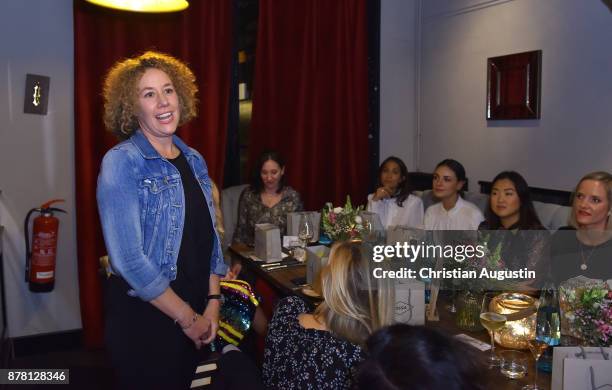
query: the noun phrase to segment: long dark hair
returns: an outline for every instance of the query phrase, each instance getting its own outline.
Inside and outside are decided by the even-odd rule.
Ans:
[[[377,188],[382,186],[381,177],[384,167],[388,162],[395,162],[399,166],[400,170],[400,175],[403,179],[399,184],[396,194],[391,194],[396,200],[396,202],[399,207],[403,207],[403,203],[410,194],[412,189],[410,184],[408,180],[408,171],[406,166],[404,162],[399,158],[395,156],[390,156],[384,160],[379,167],[378,172],[378,177]]]
[[[366,344],[368,357],[359,368],[356,380],[356,389],[361,390],[371,389],[388,390],[419,389],[442,390],[475,390],[484,389],[487,376],[482,374],[484,368],[482,362],[463,344],[436,330],[422,326],[411,326],[404,324],[395,324],[379,330],[371,335]]]
[[[259,194],[262,190],[264,186],[261,177],[261,170],[265,162],[269,160],[276,162],[282,170],[286,166],[283,159],[278,152],[274,151],[264,151],[260,156],[252,172],[252,176],[250,185],[251,189],[254,193]],[[285,177],[286,176],[282,175],[280,180],[278,190],[277,188],[277,193],[281,193],[285,185]]]
[[[465,169],[461,163],[456,160],[452,159],[444,159],[436,165],[435,170],[442,166],[446,166],[453,171],[459,181],[463,181],[464,184],[459,192],[460,195],[463,196],[464,191],[467,187],[468,183],[468,179],[466,177],[466,173]]]
[[[495,176],[492,182],[493,187],[497,181],[505,179],[510,180],[513,184],[520,201],[518,228],[526,230],[537,230],[544,229],[534,207],[528,185],[525,179],[518,172],[512,171],[504,171]],[[487,209],[485,213],[487,229],[494,230],[502,228],[501,219],[493,211],[491,207],[491,203],[489,200]]]

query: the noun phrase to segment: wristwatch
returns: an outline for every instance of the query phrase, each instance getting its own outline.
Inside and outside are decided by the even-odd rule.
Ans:
[[[219,300],[222,305],[224,301],[224,298],[222,294],[210,294],[212,295],[208,295],[207,298],[208,300],[212,300],[214,299]]]

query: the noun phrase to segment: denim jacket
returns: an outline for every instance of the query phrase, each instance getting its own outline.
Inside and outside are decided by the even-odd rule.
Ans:
[[[132,288],[128,293],[148,301],[160,295],[177,276],[177,259],[180,247],[185,217],[185,200],[181,178],[175,166],[157,152],[139,129],[131,138],[117,145],[107,152],[103,159],[97,187],[97,199],[101,223],[113,273],[121,275]],[[205,161],[199,153],[189,147],[175,135],[174,142],[186,158],[205,195],[215,233],[214,243],[210,269],[212,273],[224,276],[227,269],[222,256],[220,242],[216,232],[215,211],[211,193],[212,186]]]

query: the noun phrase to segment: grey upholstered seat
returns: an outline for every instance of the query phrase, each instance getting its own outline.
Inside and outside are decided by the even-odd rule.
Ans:
[[[571,211],[571,207],[567,206],[562,206],[557,204],[534,201],[533,203],[537,214],[541,221],[542,225],[551,231],[555,231],[561,227],[566,226],[568,223],[569,215]],[[474,203],[484,214],[488,206],[489,195],[480,193],[466,192],[464,195],[464,199],[473,203]],[[437,201],[433,198],[431,190],[426,190],[424,191],[416,191],[412,193],[417,196],[418,196],[422,199],[425,210]]]
[[[238,209],[239,199],[242,192],[248,185],[240,185],[229,187],[223,190],[221,194],[221,204],[225,231],[225,235],[222,244],[224,250],[231,244],[233,235],[235,230],[238,218]]]

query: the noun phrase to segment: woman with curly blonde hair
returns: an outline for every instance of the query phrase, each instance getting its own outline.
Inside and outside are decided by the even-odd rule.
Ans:
[[[185,64],[170,56],[160,53],[149,51],[137,57],[118,62],[111,68],[107,75],[104,83],[103,94],[105,104],[104,109],[104,122],[107,129],[112,132],[120,139],[124,140],[130,138],[139,127],[137,114],[139,109],[137,100],[135,99],[139,82],[146,69],[157,69],[165,73],[173,83],[178,100],[180,116],[178,120],[177,126],[181,126],[197,116],[197,105],[198,101],[196,97],[197,89],[195,76]]]
[[[214,339],[218,328],[220,301],[219,280],[226,272],[216,227],[211,180],[203,157],[174,134],[179,126],[196,116],[195,77],[187,66],[171,56],[155,52],[146,52],[139,56],[116,63],[106,77],[104,85],[104,120],[106,127],[123,141],[107,152],[103,160],[98,180],[97,195],[101,224],[110,261],[110,275],[105,293],[105,331],[106,345],[121,388],[188,388],[198,360],[197,350]]]

